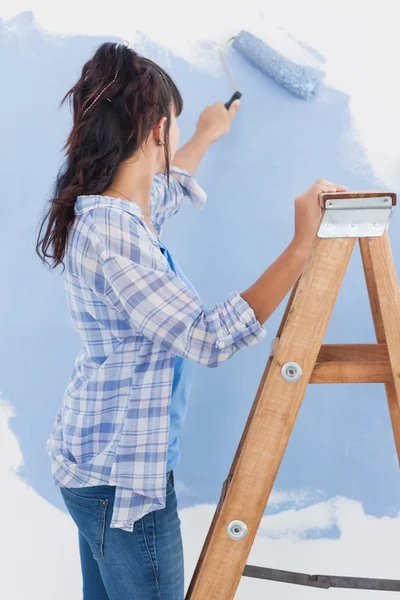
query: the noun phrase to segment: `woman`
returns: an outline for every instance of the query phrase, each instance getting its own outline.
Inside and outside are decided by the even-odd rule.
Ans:
[[[212,309],[205,309],[201,299],[161,240],[162,223],[176,213],[185,197],[201,209],[207,198],[192,176],[209,145],[228,132],[239,103],[226,110],[221,101],[206,109],[198,120],[195,136],[178,151],[179,131],[176,118],[182,112],[182,98],[172,79],[157,65],[122,44],[103,43],[83,67],[81,77],[63,98],[73,97],[73,127],[66,143],[67,161],[56,181],[54,195],[41,225],[36,249],[41,259],[52,258],[54,267],[61,263],[66,267],[65,284],[72,320],[84,344],[79,352],[47,446],[52,466],[52,474],[78,530],[84,598],[109,599],[184,600],[183,550],[173,475],[179,460],[178,438],[185,413],[193,362],[216,368],[236,352],[259,342],[267,335],[263,325],[294,284],[303,269],[320,221],[319,192],[347,189],[322,179],[295,200],[295,233],[289,246],[252,286],[240,294],[234,290]],[[44,237],[39,236],[48,219]]]

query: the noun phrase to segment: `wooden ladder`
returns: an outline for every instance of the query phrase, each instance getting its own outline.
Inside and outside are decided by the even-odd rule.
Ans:
[[[233,600],[242,575],[322,588],[337,587],[400,591],[400,581],[394,580],[305,574],[245,565],[261,521],[306,390],[309,383],[384,383],[399,462],[400,458],[400,293],[387,230],[397,198],[394,193],[375,191],[353,191],[355,192],[321,194],[322,219],[307,264],[293,288],[251,409],[229,473],[223,484],[220,499],[186,595],[186,600]],[[377,340],[377,344],[339,344],[321,345],[357,238],[359,243]]]

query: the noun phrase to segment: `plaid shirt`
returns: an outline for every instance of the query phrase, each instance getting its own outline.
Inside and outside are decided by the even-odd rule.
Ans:
[[[159,247],[156,235],[142,219],[140,206],[132,201],[97,195],[81,195],[76,198],[74,221],[69,231],[65,259],[65,286],[72,323],[81,336],[83,345],[77,356],[64,396],[62,408],[58,410],[51,435],[46,446],[51,462],[55,485],[71,487],[93,486],[103,484],[116,485],[111,526],[132,532],[135,522],[150,511],[165,508],[166,470],[170,418],[169,414],[175,355],[185,357],[208,367],[217,367],[239,350],[255,344],[266,336],[266,331],[257,320],[253,309],[235,290],[211,309],[205,308],[200,297],[175,274]],[[187,172],[172,166],[170,188],[166,187],[164,174],[154,177],[150,202],[151,219],[160,238],[163,223],[177,212],[184,198],[188,197],[194,205],[202,209],[207,199],[205,192]]]

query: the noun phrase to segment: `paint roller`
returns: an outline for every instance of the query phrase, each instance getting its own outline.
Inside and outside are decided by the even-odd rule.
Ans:
[[[232,96],[225,106],[228,109],[234,100],[241,98],[242,94],[238,90],[224,58],[224,53],[229,46],[233,47],[245,58],[257,68],[275,81],[280,86],[296,97],[308,100],[316,94],[318,83],[318,79],[315,77],[302,66],[289,60],[276,51],[266,43],[245,30],[241,30],[238,35],[229,39],[220,49],[220,56],[224,68],[234,92]]]

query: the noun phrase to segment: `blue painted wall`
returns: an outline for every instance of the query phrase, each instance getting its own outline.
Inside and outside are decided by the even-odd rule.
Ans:
[[[30,51],[23,54],[13,39],[4,40],[0,50],[0,65],[4,80],[13,79],[13,93],[1,95],[2,114],[0,142],[0,173],[3,186],[0,265],[4,284],[0,302],[0,354],[2,394],[15,406],[16,416],[10,423],[20,442],[26,465],[21,475],[47,499],[65,510],[58,489],[53,486],[45,444],[81,343],[69,320],[61,270],[51,271],[42,266],[35,252],[36,228],[63,157],[61,148],[69,132],[71,115],[67,106],[58,109],[59,101],[79,75],[82,64],[105,38],[79,36],[55,40],[28,26],[23,42]],[[294,198],[321,176],[357,189],[385,188],[385,183],[377,180],[357,140],[348,141],[351,122],[348,96],[323,86],[317,99],[308,103],[291,97],[233,52],[229,57],[244,96],[230,134],[217,142],[206,154],[195,177],[208,193],[208,202],[203,212],[186,203],[164,228],[164,241],[204,299],[206,308],[226,298],[230,290],[245,291],[287,246],[294,230]],[[276,489],[315,489],[318,500],[340,495],[362,501],[366,512],[379,516],[397,514],[400,507],[398,466],[383,385],[311,386],[306,395],[276,482]],[[256,346],[238,353],[216,370],[197,365],[185,426],[181,439],[181,462],[176,472],[179,507],[206,502],[217,502],[248,415],[287,301],[287,298],[267,322],[268,337]],[[194,69],[182,60],[159,51],[156,45],[142,39],[142,49],[170,72],[184,95],[185,109],[179,120],[182,144],[191,137],[199,114],[207,104],[231,97],[228,81]],[[358,247],[356,247],[325,338],[326,343],[373,343],[375,339]],[[400,218],[396,210],[389,231],[398,274],[400,270]]]

